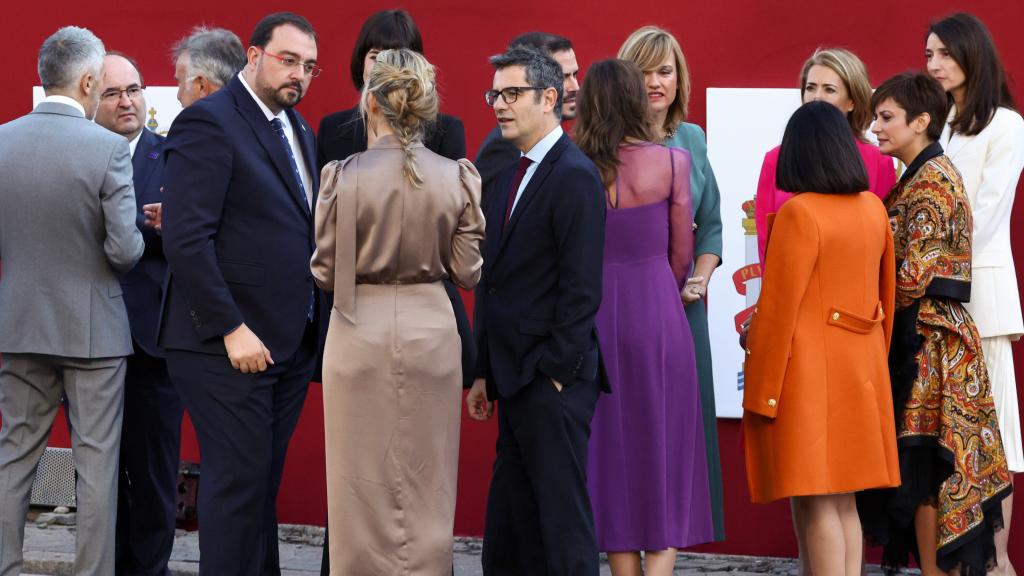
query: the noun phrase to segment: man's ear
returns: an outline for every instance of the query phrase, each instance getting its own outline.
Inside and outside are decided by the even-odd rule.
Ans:
[[[247,64],[255,67],[257,58],[258,58],[261,52],[260,48],[254,46],[250,46],[247,50],[246,57],[247,55]]]
[[[96,88],[97,80],[95,76],[90,72],[86,72],[80,79],[80,85],[79,87],[82,94],[87,95],[91,94],[91,91]]]
[[[551,87],[544,89],[543,94],[544,102],[544,106],[546,110],[551,110],[553,111],[557,102],[557,91],[554,87]]]

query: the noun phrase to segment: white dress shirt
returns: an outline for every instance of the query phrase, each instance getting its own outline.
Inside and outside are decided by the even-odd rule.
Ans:
[[[275,116],[255,93],[245,80],[243,73],[239,72],[238,77],[243,85],[256,102],[267,118],[268,123],[277,117],[282,123],[285,133],[299,170],[308,205],[311,210],[313,193],[311,176],[293,128],[285,109]]]
[[[520,198],[527,186],[540,163],[563,134],[563,130],[559,124],[554,128],[527,152],[520,156],[525,156],[532,161],[526,171],[518,189],[516,195],[510,215],[514,212]]]

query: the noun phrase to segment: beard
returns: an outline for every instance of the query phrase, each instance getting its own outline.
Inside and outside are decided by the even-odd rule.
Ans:
[[[262,87],[260,91],[263,98],[268,101],[272,101],[283,109],[291,108],[298,104],[302,99],[304,95],[302,84],[298,82],[290,82],[277,87],[266,86]]]

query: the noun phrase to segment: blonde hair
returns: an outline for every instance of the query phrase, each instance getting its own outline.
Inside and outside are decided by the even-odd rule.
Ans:
[[[644,26],[631,34],[620,48],[617,58],[632,61],[645,73],[661,66],[670,55],[675,59],[677,71],[677,91],[676,96],[667,113],[663,128],[668,135],[674,132],[678,124],[686,120],[691,88],[691,84],[687,64],[678,41],[671,33],[655,26]]]
[[[872,90],[864,63],[852,52],[841,48],[818,48],[804,64],[801,72],[800,79],[801,101],[811,67],[817,65],[827,67],[836,73],[844,83],[854,105],[853,110],[847,114],[847,119],[856,137],[863,142],[865,132],[869,127],[873,116],[870,103],[872,94]]]
[[[369,106],[369,99],[373,98],[380,112],[398,140],[404,153],[403,174],[416,187],[424,183],[411,146],[422,138],[426,128],[436,120],[439,104],[435,83],[435,69],[420,53],[404,48],[380,51],[362,92],[360,107],[365,121]]]

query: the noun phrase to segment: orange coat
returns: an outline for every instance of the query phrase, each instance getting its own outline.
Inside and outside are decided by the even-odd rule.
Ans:
[[[783,205],[776,217],[766,257],[761,290],[748,333],[745,369],[744,412],[745,450],[749,487],[754,503],[794,496],[853,492],[869,488],[898,486],[900,481],[887,355],[892,326],[895,285],[893,241],[884,204],[871,192],[848,195],[800,193]]]

